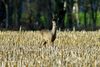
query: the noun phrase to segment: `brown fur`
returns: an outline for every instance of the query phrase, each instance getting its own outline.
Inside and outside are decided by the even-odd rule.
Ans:
[[[49,30],[45,30],[41,31],[41,33],[43,40],[43,45],[47,46],[46,45],[46,44],[53,45],[54,42],[56,38],[56,23],[53,19],[52,24],[52,30],[50,32]]]

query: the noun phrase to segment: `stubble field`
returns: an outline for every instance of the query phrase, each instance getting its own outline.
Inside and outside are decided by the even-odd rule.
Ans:
[[[89,32],[83,31],[74,31],[70,32],[62,31],[64,32],[58,31],[57,32],[57,37],[54,43],[54,46],[51,46],[51,44],[47,44],[46,47],[43,44],[42,46],[43,40],[39,32],[40,31],[21,31],[23,32],[17,31],[0,31],[0,67],[100,67],[100,31],[93,31],[95,32],[87,31]]]

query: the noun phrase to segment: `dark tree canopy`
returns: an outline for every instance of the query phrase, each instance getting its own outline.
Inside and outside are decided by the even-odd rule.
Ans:
[[[4,3],[0,0],[0,22],[4,21],[2,20],[6,18],[6,9]]]
[[[0,0],[0,29],[2,24],[5,26],[2,28],[11,29],[15,29],[19,30],[20,27],[24,28],[22,29],[33,30],[50,29],[51,29],[52,23],[51,23],[53,15],[55,16],[57,24],[57,29],[66,30],[64,29],[73,30],[74,26],[75,28],[76,29],[86,29],[97,30],[95,29],[100,28],[100,19],[99,21],[100,15],[100,0],[40,0],[42,1],[36,0]]]

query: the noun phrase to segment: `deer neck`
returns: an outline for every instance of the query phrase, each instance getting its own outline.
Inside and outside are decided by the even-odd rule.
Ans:
[[[52,21],[52,30],[51,31],[54,36],[56,33],[56,22],[54,21]]]

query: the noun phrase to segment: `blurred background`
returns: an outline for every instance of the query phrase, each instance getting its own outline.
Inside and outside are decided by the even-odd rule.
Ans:
[[[34,30],[51,29],[52,27],[52,22],[51,24],[52,18],[53,14],[54,15],[57,23],[57,29],[60,30],[74,30],[72,29],[79,30],[98,30],[100,27],[100,0],[0,0],[0,29],[3,30],[1,29],[10,30],[19,30],[21,28],[25,30]]]

